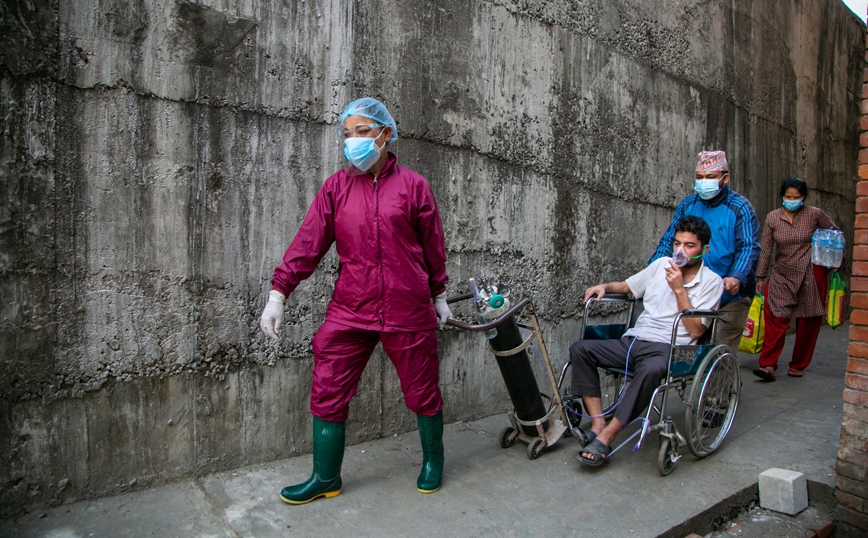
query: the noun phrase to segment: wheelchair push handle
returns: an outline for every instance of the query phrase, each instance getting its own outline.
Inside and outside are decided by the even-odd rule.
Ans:
[[[510,318],[515,314],[531,303],[530,299],[525,298],[518,302],[501,315],[495,320],[485,324],[471,324],[452,318],[448,318],[446,324],[465,330],[472,331],[485,331],[497,327]],[[446,298],[447,303],[454,303],[473,298],[472,292],[460,295]]]

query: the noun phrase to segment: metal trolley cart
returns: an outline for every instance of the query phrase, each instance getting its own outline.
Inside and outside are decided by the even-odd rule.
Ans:
[[[472,324],[449,318],[448,324],[464,330],[487,333],[490,349],[495,357],[514,408],[508,412],[510,424],[501,431],[499,441],[503,448],[511,447],[518,438],[527,444],[527,456],[532,460],[538,458],[546,447],[554,445],[564,434],[570,431],[570,424],[555,380],[556,376],[549,358],[532,302],[526,298],[510,306],[499,293],[492,293],[483,299],[479,293],[469,293],[448,298],[447,303],[453,303],[473,299],[485,324]],[[550,398],[540,393],[528,356],[527,349],[532,343],[536,343],[554,395]],[[525,309],[532,324],[518,323],[514,317]],[[547,410],[542,397],[548,398],[551,402]],[[521,328],[531,331],[527,337],[522,336]],[[506,286],[488,287],[503,292]],[[475,290],[475,284],[471,278],[471,288]],[[486,302],[484,306],[479,304],[480,299]]]

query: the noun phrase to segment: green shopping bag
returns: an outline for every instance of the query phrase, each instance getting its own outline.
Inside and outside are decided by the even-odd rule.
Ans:
[[[739,350],[751,354],[757,354],[761,352],[763,346],[764,334],[764,324],[763,320],[764,300],[762,295],[757,294],[752,301],[750,308],[749,313],[739,346]]]
[[[845,284],[838,272],[834,272],[831,278],[828,295],[827,304],[827,322],[831,327],[836,328],[843,323],[846,310],[845,305]]]

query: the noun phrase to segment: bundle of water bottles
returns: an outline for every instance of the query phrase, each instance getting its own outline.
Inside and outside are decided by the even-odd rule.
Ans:
[[[837,268],[841,266],[843,259],[845,240],[843,232],[839,230],[829,229],[817,229],[814,233],[812,238],[811,253],[811,263],[827,267]]]

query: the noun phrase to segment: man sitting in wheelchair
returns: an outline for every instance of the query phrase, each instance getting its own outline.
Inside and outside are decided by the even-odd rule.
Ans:
[[[702,257],[707,251],[712,232],[704,220],[695,216],[685,216],[674,229],[673,258],[660,258],[638,273],[620,282],[613,282],[589,287],[585,293],[585,303],[592,297],[602,298],[606,293],[631,294],[644,300],[645,310],[631,329],[619,340],[580,340],[569,347],[572,366],[572,394],[582,397],[585,409],[592,419],[591,431],[584,433],[588,441],[579,456],[580,461],[591,466],[601,465],[610,453],[612,444],[623,426],[643,413],[650,403],[655,390],[666,376],[669,365],[670,346],[674,320],[684,309],[713,310],[718,308],[724,287],[722,279],[702,263]],[[633,379],[624,392],[608,425],[603,414],[598,367],[628,369],[634,372]],[[711,320],[704,318],[682,318],[677,331],[676,345],[694,344],[710,326]]]

